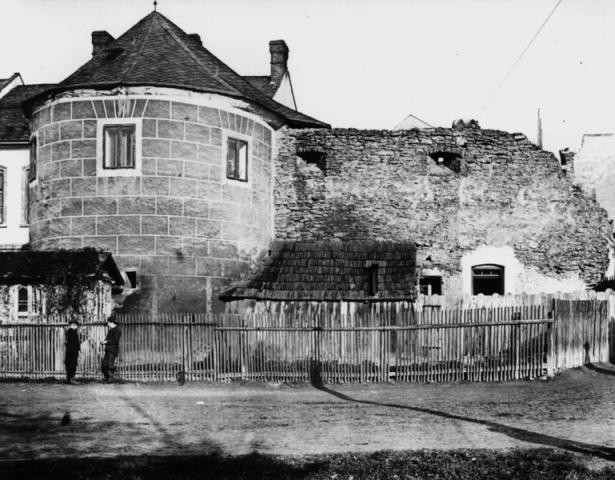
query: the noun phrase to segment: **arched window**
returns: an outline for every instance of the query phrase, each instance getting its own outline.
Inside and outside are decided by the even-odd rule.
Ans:
[[[43,309],[42,300],[42,291],[40,288],[30,285],[21,285],[16,287],[16,304],[18,317],[30,317],[40,315]]]
[[[17,310],[19,315],[28,314],[30,310],[30,299],[29,290],[27,286],[19,286],[18,289],[18,295]]]
[[[488,295],[498,294],[503,295],[505,290],[504,287],[504,267],[500,265],[490,264],[484,264],[480,265],[472,266],[472,294],[475,295],[481,294]]]

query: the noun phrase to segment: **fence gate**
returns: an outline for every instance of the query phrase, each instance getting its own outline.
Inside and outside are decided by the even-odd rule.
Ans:
[[[560,370],[577,367],[591,363],[609,361],[610,330],[612,326],[610,326],[608,300],[554,300],[554,347],[555,369]]]

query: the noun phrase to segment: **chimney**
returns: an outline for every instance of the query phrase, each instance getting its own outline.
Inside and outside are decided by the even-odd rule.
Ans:
[[[199,34],[195,33],[191,33],[193,34],[188,34],[188,36],[192,41],[201,46],[203,45]]]
[[[274,83],[278,83],[279,81],[287,71],[287,63],[289,54],[289,50],[284,40],[273,40],[269,42],[269,47],[271,58],[271,71],[270,82]]]
[[[91,33],[92,41],[92,56],[94,56],[104,49],[109,45],[116,39],[106,31],[95,31]]]

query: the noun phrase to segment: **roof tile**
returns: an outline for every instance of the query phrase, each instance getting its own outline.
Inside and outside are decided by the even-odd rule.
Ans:
[[[148,85],[181,88],[204,92],[216,93],[247,100],[277,115],[290,127],[330,127],[324,123],[278,103],[230,68],[180,28],[158,12],[152,12],[97,54],[59,84],[47,93],[52,93],[79,88],[112,88],[118,86]]]
[[[264,300],[282,300],[291,299],[305,301],[318,301],[322,300],[335,301],[343,300],[358,301],[412,301],[415,297],[415,269],[416,247],[410,242],[347,241],[343,242],[337,241],[300,242],[280,241],[273,244],[270,257],[265,258],[248,280],[236,284],[220,295],[221,300],[227,301],[250,298]],[[373,263],[378,263],[378,292],[371,297],[367,290],[367,272],[366,267]]]

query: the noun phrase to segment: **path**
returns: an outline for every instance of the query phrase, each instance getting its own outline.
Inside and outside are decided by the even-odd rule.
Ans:
[[[584,368],[568,372],[549,381],[490,384],[402,385],[335,385],[320,389],[307,386],[187,384],[182,387],[175,384],[89,384],[76,386],[36,383],[0,383],[0,459],[85,455],[98,456],[145,454],[192,454],[216,452],[238,454],[254,451],[273,454],[296,454],[393,449],[428,449],[537,447],[554,446],[592,454],[597,457],[615,460],[615,373],[612,366],[602,366],[602,373]]]

